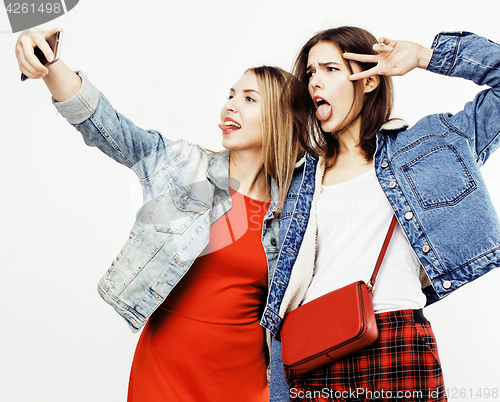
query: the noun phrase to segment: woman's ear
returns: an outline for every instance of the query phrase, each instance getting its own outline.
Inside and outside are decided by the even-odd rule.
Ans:
[[[364,92],[365,94],[371,92],[377,88],[379,84],[380,80],[378,75],[374,75],[364,79]]]

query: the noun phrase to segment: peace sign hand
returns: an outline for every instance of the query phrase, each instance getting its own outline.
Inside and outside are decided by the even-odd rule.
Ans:
[[[350,60],[361,62],[376,63],[376,66],[368,70],[358,73],[353,74],[348,78],[353,81],[376,75],[401,76],[417,67],[425,69],[430,61],[433,53],[432,49],[426,48],[413,42],[390,40],[383,37],[379,39],[379,43],[375,44],[372,48],[379,54],[373,55],[367,55],[351,53],[344,53],[344,58]]]

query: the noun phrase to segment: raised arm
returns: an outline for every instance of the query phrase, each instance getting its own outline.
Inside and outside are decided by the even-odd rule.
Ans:
[[[458,77],[472,81],[480,86],[484,85],[490,87],[479,92],[474,99],[465,104],[464,109],[454,114],[446,113],[439,115],[439,119],[446,121],[448,125],[466,136],[475,148],[477,161],[483,164],[500,145],[500,45],[488,39],[469,32],[444,32],[437,35],[434,39],[431,50],[411,42],[382,40],[379,44],[373,45],[378,55],[367,55],[345,54],[345,59],[378,63],[375,67],[362,73],[352,75],[350,79],[359,79],[376,74],[401,75],[417,67],[424,68],[431,72],[445,76]]]
[[[57,61],[47,67],[42,64],[34,54],[34,49],[37,45],[50,63],[53,59],[54,55],[47,42],[46,39],[61,29],[57,28],[49,31],[38,28],[34,28],[23,32],[18,39],[15,50],[20,70],[30,79],[43,79],[52,95],[57,102],[65,101],[72,97],[81,87],[81,78],[60,60]]]
[[[90,81],[82,72],[75,73],[60,60],[46,67],[42,65],[34,54],[33,49],[37,46],[41,49],[48,61],[52,61],[54,56],[46,40],[58,30],[29,29],[21,34],[16,45],[16,53],[21,71],[31,79],[38,79],[43,78],[55,101],[55,106],[61,115],[80,132],[87,145],[96,147],[119,163],[131,168],[143,180],[152,176],[170,161],[174,160],[179,154],[190,151],[194,146],[189,144],[185,141],[170,141],[154,130],[145,130],[137,126],[130,120],[116,111],[108,100]]]

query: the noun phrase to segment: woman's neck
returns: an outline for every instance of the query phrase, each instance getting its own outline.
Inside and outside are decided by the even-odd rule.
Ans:
[[[363,149],[359,146],[360,138],[360,130],[361,122],[358,118],[345,130],[338,134],[337,140],[339,145],[338,152],[334,157],[326,162],[326,171],[323,180],[323,185],[332,185],[341,183],[357,177],[373,168],[373,160],[367,158]]]
[[[239,185],[235,190],[251,198],[263,201],[266,201],[270,199],[270,183],[269,181],[263,165],[262,155],[255,155],[239,152],[231,152],[230,157],[229,177],[232,181],[236,180]]]
[[[347,155],[356,156],[365,155],[362,149],[359,145],[360,141],[361,129],[361,120],[359,117],[351,123],[346,129],[338,133],[337,139],[339,146],[338,155]]]

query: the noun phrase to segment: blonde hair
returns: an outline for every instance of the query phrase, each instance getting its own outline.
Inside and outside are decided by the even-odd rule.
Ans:
[[[281,211],[292,178],[295,165],[298,159],[303,153],[299,140],[298,127],[293,117],[292,106],[292,83],[296,78],[281,68],[270,66],[261,66],[248,69],[247,72],[253,72],[257,79],[261,101],[262,127],[263,138],[262,143],[264,166],[266,173],[277,181],[279,192],[277,212]]]

